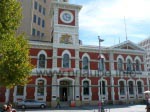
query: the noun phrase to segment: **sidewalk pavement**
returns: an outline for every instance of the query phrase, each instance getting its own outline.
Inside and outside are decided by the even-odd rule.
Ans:
[[[43,109],[45,110],[39,109],[26,109],[25,111],[19,110],[16,112],[99,112],[98,110],[98,106],[91,106],[87,105],[89,106],[72,107],[62,107],[59,109],[51,108]],[[104,106],[105,110],[105,112],[146,112],[145,107],[147,106],[143,105],[111,105],[107,106]]]

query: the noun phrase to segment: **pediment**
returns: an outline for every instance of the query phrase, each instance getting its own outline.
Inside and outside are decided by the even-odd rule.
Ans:
[[[139,50],[144,51],[145,49],[138,45],[128,40],[129,41],[126,41],[111,47],[109,48],[116,49],[123,49],[126,50],[124,49],[135,50]]]

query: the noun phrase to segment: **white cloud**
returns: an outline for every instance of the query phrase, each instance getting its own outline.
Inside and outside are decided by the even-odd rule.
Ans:
[[[143,38],[147,38],[149,33],[150,26],[144,26],[146,22],[147,23],[150,25],[150,13],[149,15],[150,7],[150,0],[85,0],[85,3],[79,4],[83,6],[83,7],[80,12],[79,26],[81,31],[83,30],[87,33],[91,33],[97,35],[101,34],[107,36],[105,35],[110,35],[118,38],[119,37],[125,37],[125,32],[124,17],[124,15],[126,19],[127,33],[131,40],[136,42],[135,37],[137,37],[142,39]],[[107,39],[110,37],[103,37]],[[142,28],[139,27],[142,26]],[[130,37],[133,36],[135,36],[134,37]]]

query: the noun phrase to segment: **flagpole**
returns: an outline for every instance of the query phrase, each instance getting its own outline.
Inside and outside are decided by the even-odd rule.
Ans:
[[[126,19],[124,15],[124,21],[125,29],[126,41],[128,40],[127,33],[126,23]],[[128,48],[128,43],[127,45],[127,50]]]
[[[127,35],[126,23],[126,20],[124,15],[124,20],[125,30],[126,38],[126,42],[128,40]]]
[[[101,108],[99,109],[99,112],[101,111],[101,112],[104,111],[104,108],[103,108],[103,89],[102,89],[102,76],[100,81],[100,90],[101,92],[100,92],[100,96],[101,98],[100,99],[101,99],[101,102],[98,103],[101,104]],[[100,38],[100,36],[98,36],[98,40],[99,40],[99,56],[98,56],[98,63],[100,63],[100,60],[101,60],[101,42],[103,42],[104,40]],[[98,69],[100,69],[100,64]],[[99,71],[99,70],[98,70]]]

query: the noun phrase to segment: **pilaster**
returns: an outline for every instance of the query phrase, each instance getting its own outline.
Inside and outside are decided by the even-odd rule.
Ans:
[[[57,68],[57,48],[53,48],[53,59],[52,59],[53,61],[52,64],[53,62],[52,67],[53,68]]]

